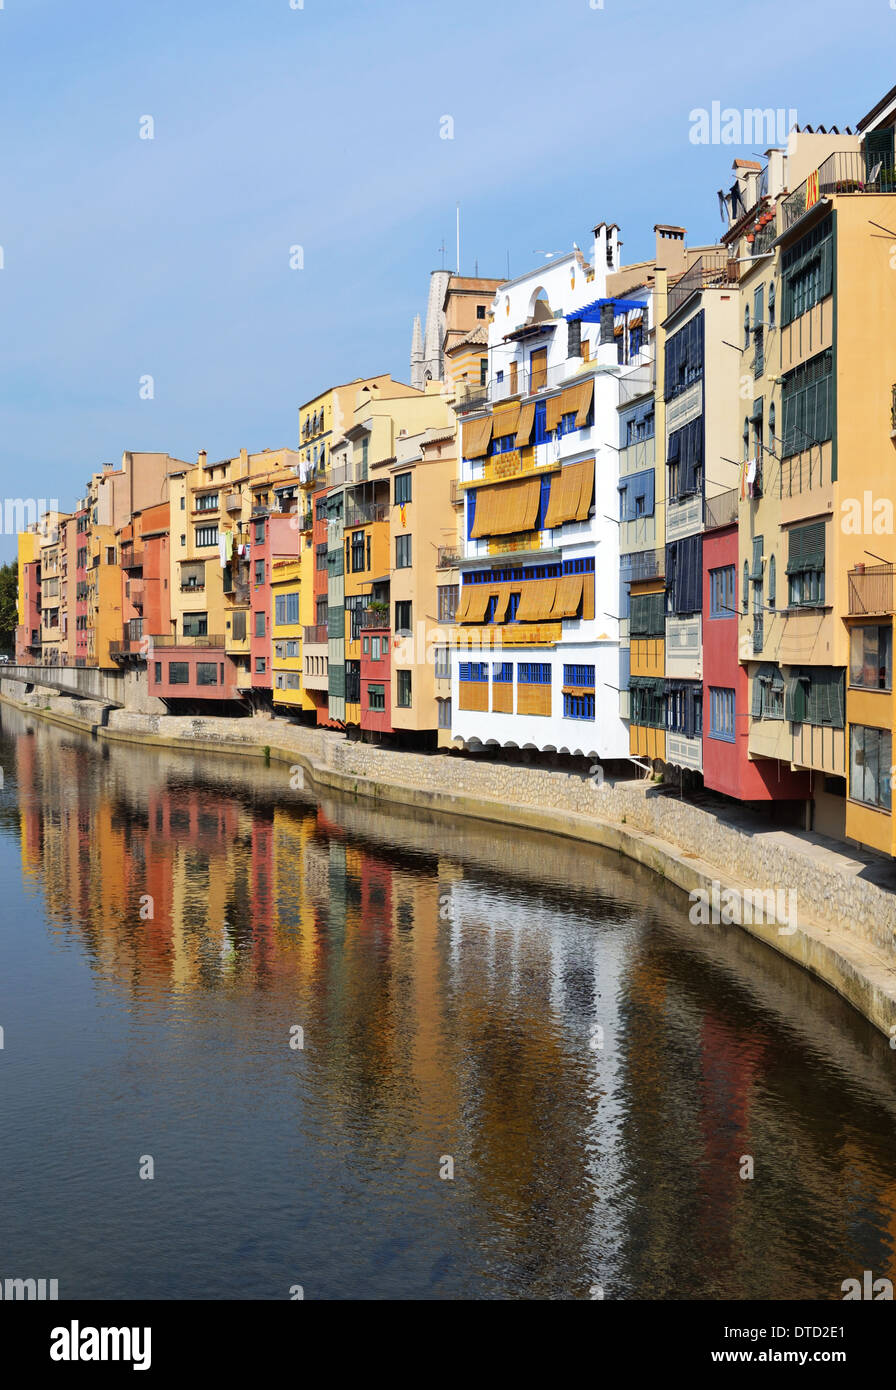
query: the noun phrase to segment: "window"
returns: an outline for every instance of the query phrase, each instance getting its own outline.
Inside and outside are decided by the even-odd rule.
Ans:
[[[401,535],[396,537],[396,569],[411,567],[412,561],[412,537],[409,535]]]
[[[892,731],[853,724],[850,728],[850,795],[853,800],[888,811],[891,809]]]
[[[201,494],[196,498],[195,507],[196,511],[212,511],[217,510],[219,503],[219,493]]]
[[[664,638],[665,633],[665,592],[661,591],[656,593],[632,595],[630,601],[630,635],[632,639]]]
[[[459,680],[462,682],[486,682],[488,679],[488,667],[486,662],[461,662],[459,665]]]
[[[189,684],[189,663],[185,662],[169,662],[168,675],[168,683],[172,685],[177,684]]]
[[[518,683],[523,684],[551,684],[551,667],[549,663],[538,663],[524,662],[519,664],[518,671]]]
[[[892,630],[890,626],[870,625],[851,628],[850,636],[850,686],[889,691],[892,687]]]
[[[275,622],[276,626],[291,625],[297,625],[299,621],[299,592],[294,592],[275,596]],[[256,619],[261,615],[256,614]]]
[[[783,308],[782,315],[782,328],[818,303],[832,291],[833,267],[833,218],[829,214],[791,247],[781,254]]]
[[[412,500],[412,472],[396,474],[394,481],[394,505],[400,505],[409,504]]]
[[[154,679],[157,684],[162,682],[162,663],[158,661],[154,663]]]
[[[487,385],[488,375],[488,358],[481,358],[479,363],[480,369],[479,383],[481,387]]]
[[[546,420],[547,410],[547,400],[541,400],[535,403],[534,420],[534,429],[533,440],[536,445],[545,443],[549,440],[550,436],[547,430],[547,424]]]
[[[505,684],[512,683],[513,679],[513,666],[512,662],[503,662],[493,664],[493,682],[497,684]]]
[[[385,658],[389,651],[389,639],[387,636],[383,636],[381,640],[382,650],[382,654]]]
[[[451,671],[450,660],[450,649],[445,647],[439,647],[434,649],[434,674],[436,679],[446,679],[450,678]]]
[[[263,518],[255,521],[254,526],[254,540],[256,544],[263,544],[265,537],[265,522]]]
[[[316,602],[315,617],[316,625],[321,626],[326,626],[328,615],[328,599],[324,596],[317,598]]]
[[[629,686],[630,692],[630,723],[640,727],[665,728],[664,701],[665,681],[661,678],[631,677]]]
[[[750,345],[750,314],[749,305],[744,308],[744,323],[743,344],[744,350],[748,349]]]
[[[362,650],[364,655],[368,655],[370,650],[370,641],[369,636],[364,636],[362,646]]]
[[[368,697],[368,709],[377,712],[383,712],[385,709],[385,688],[383,684],[374,684],[368,683],[367,689]]]
[[[185,511],[185,496],[181,494],[180,501],[180,509]]]
[[[751,717],[759,719],[768,719],[783,720],[785,713],[785,687],[783,675],[778,667],[771,663],[766,663],[759,668],[751,683]]]
[[[825,522],[815,522],[807,525],[792,527],[788,534],[788,602],[791,607],[824,605],[825,591]]]
[[[207,613],[194,613],[192,614],[184,614],[183,619],[183,636],[207,636],[208,632],[208,624]]]
[[[578,695],[564,693],[563,700],[563,718],[586,720],[594,720],[595,714],[595,698],[593,693]]]
[[[370,652],[371,660],[375,661],[379,661],[381,657],[381,640],[379,636],[375,636],[371,638],[370,647]]]
[[[218,684],[218,664],[214,662],[197,662],[196,675],[197,685],[202,686],[210,686]]]
[[[450,698],[437,699],[438,721],[438,729],[450,730],[452,717],[452,703]]]
[[[768,301],[768,325],[770,329],[774,329],[775,325],[776,304],[776,285],[774,279],[769,284]]]
[[[704,333],[703,335],[704,311],[700,310],[676,333],[667,338],[665,346],[665,379],[664,398],[668,401],[685,390],[703,375]]]
[[[785,694],[785,718],[794,723],[806,722],[821,727],[844,728],[845,720],[844,673],[840,668],[814,667],[797,671],[786,683]]]
[[[454,585],[438,586],[438,622],[443,623],[453,622],[456,614],[459,598],[459,585]]]
[[[412,673],[408,670],[401,670],[396,673],[396,703],[399,708],[410,708],[412,704]]]
[[[266,673],[266,659],[262,657],[257,657],[255,663],[255,667],[256,673]]]
[[[208,547],[218,545],[219,538],[217,525],[208,525],[194,527],[194,540],[196,547]]]
[[[255,561],[255,585],[263,585],[265,581],[265,563],[264,559]]]
[[[316,560],[316,567],[318,571],[327,570],[327,550],[328,548],[326,542],[315,546]]]
[[[710,617],[714,619],[719,618],[732,618],[736,616],[735,606],[735,567],[732,565],[710,570]]]
[[[710,736],[716,739],[735,742],[735,693],[733,689],[717,688],[710,687]]]
[[[350,545],[350,570],[354,573],[363,571],[365,567],[365,533],[361,531],[352,532]]]
[[[703,419],[702,415],[669,435],[667,451],[668,498],[674,502],[702,493],[703,465]]]
[[[255,613],[255,623],[254,632],[256,637],[264,637],[266,630],[265,615],[264,611],[259,611]]]
[[[410,635],[412,631],[412,624],[411,601],[407,600],[401,600],[395,602],[395,627],[396,633],[401,634]]]
[[[760,285],[754,291],[754,321],[753,340],[754,350],[753,369],[754,379],[762,376],[764,369],[764,325],[763,320],[764,286]]]
[[[748,562],[745,559],[743,567],[742,600],[742,609],[743,613],[748,613],[748,605],[750,574]]]
[[[484,320],[486,316],[486,306],[481,304],[476,306],[476,314],[477,320]]]
[[[828,350],[805,362],[786,375],[782,389],[783,429],[782,456],[787,457],[810,448],[816,444],[832,438],[834,394],[832,368],[832,355]]]

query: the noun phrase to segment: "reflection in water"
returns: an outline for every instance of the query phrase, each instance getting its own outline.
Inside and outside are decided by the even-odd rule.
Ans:
[[[285,1297],[299,1283],[308,1297],[592,1297],[737,1298],[839,1298],[841,1281],[866,1269],[893,1279],[896,1194],[894,1056],[884,1039],[828,990],[734,928],[693,928],[684,896],[626,860],[569,841],[397,810],[290,790],[289,769],[102,744],[2,710],[0,821],[2,1104],[0,1111],[2,1276],[58,1277],[61,1297]],[[142,1158],[153,1157],[154,1179],[139,1179]],[[304,1049],[289,1046],[294,1026],[304,1030]],[[452,1158],[454,1181],[439,1176]]]

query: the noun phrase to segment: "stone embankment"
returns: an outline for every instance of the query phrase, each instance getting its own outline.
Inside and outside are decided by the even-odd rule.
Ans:
[[[68,697],[0,678],[0,698],[52,721],[112,741],[260,757],[284,764],[284,775],[294,779],[298,768],[308,783],[385,803],[397,803],[490,821],[558,834],[613,849],[647,866],[692,896],[702,894],[712,923],[737,924],[826,981],[888,1035],[896,1031],[896,893],[886,864],[820,837],[779,828],[746,812],[701,807],[682,801],[647,781],[625,781],[611,786],[588,775],[487,761],[469,756],[399,752],[351,740],[338,733],[291,724],[281,719],[172,716],[134,713]]]

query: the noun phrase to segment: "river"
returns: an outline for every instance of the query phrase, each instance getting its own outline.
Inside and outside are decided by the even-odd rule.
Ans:
[[[896,1051],[826,986],[734,927],[693,927],[685,895],[628,860],[572,841],[432,814],[376,810],[369,802],[294,787],[289,768],[207,754],[109,745],[0,707],[0,823],[0,1156],[0,1278],[57,1278],[60,1299],[337,1299],[842,1298],[841,1283],[866,1271],[893,1279],[896,1226]]]

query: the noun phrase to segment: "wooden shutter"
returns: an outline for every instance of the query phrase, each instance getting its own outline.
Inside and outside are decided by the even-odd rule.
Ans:
[[[547,383],[547,347],[533,350],[530,355],[530,391],[534,393],[544,387]]]

